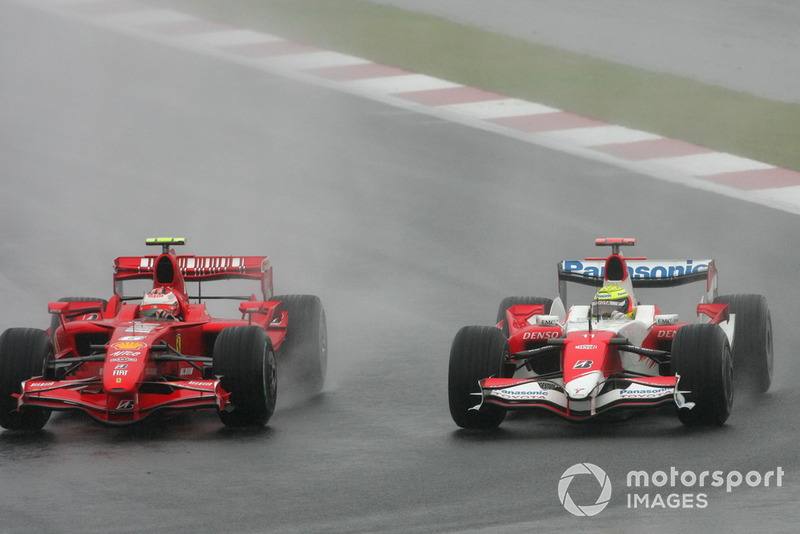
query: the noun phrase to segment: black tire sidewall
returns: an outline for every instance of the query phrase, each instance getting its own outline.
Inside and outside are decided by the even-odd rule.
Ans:
[[[508,353],[508,340],[497,327],[481,326],[466,326],[458,331],[452,344],[449,363],[448,382],[448,396],[451,415],[455,423],[464,428],[495,428],[504,420],[506,411],[502,408],[494,405],[484,405],[478,410],[470,409],[480,403],[480,396],[473,394],[480,392],[478,381],[493,376],[499,376]]]
[[[713,302],[718,303],[729,303],[730,311],[735,317],[733,348],[734,378],[738,387],[744,390],[759,393],[765,393],[771,385],[773,370],[773,348],[771,315],[765,296],[754,294],[719,295]]]
[[[672,372],[680,377],[678,389],[687,401],[695,403],[694,408],[680,408],[678,414],[681,421],[688,425],[705,425],[718,426],[724,424],[731,412],[733,399],[732,358],[729,342],[723,330],[716,324],[694,324],[679,329],[672,344]]]
[[[52,359],[54,352],[53,345],[47,332],[41,329],[27,328],[11,328],[0,334],[0,426],[13,430],[37,430],[42,428],[49,419],[52,410],[31,406],[17,410],[17,399],[11,395],[21,392],[21,382],[37,376],[41,376],[45,360]]]
[[[213,368],[215,375],[221,376],[221,385],[230,395],[231,409],[220,412],[220,419],[228,426],[262,426],[266,424],[274,412],[277,398],[276,369],[274,351],[269,337],[261,327],[248,325],[227,328],[221,331],[216,340],[213,353]]]
[[[288,313],[288,326],[285,339],[278,352],[283,377],[306,389],[311,393],[316,393],[323,389],[327,369],[328,347],[326,315],[320,298],[313,295],[285,295],[272,298],[276,301],[280,301],[283,308]]]

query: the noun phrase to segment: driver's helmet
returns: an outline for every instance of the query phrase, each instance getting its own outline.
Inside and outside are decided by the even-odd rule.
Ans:
[[[595,295],[591,307],[591,313],[592,317],[598,319],[607,318],[611,318],[614,312],[631,318],[633,314],[633,308],[632,299],[628,291],[624,288],[617,285],[608,285],[601,288]]]
[[[160,287],[154,289],[143,297],[140,307],[140,316],[143,318],[157,320],[178,320],[180,306],[177,298],[175,294],[167,288]]]

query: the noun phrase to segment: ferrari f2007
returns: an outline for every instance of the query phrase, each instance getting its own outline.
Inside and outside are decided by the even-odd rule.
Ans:
[[[155,414],[204,409],[216,410],[226,426],[259,426],[267,424],[277,404],[277,372],[293,375],[310,394],[322,389],[327,363],[327,340],[325,314],[319,297],[308,295],[273,296],[272,267],[267,256],[212,256],[176,255],[173,245],[185,245],[183,238],[153,238],[146,243],[163,248],[158,255],[119,257],[114,262],[114,293],[110,299],[69,297],[48,304],[52,319],[50,329],[10,328],[0,336],[0,426],[9,429],[38,429],[46,425],[52,410],[79,410],[104,423],[115,425],[132,424]],[[244,280],[259,285],[260,295],[203,295],[201,287],[224,280]],[[209,299],[239,300],[239,318],[222,319],[211,316],[206,304]],[[135,281],[146,286],[145,294],[129,295],[125,288]]]

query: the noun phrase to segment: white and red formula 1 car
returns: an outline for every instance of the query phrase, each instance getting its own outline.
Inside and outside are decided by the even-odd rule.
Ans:
[[[764,296],[751,294],[718,296],[716,263],[712,259],[656,260],[623,257],[619,248],[636,244],[633,238],[596,239],[597,246],[610,246],[613,252],[608,257],[561,261],[558,265],[559,295],[555,299],[534,297],[508,297],[501,302],[495,326],[466,326],[458,331],[452,344],[449,367],[449,408],[456,424],[465,428],[489,428],[499,426],[509,409],[545,409],[572,421],[583,421],[608,412],[673,404],[681,422],[687,425],[723,425],[732,408],[734,376],[738,385],[740,376],[755,390],[763,393],[770,387],[773,359],[771,316]],[[696,323],[680,322],[677,314],[664,314],[657,306],[638,303],[634,297],[634,289],[673,287],[693,282],[705,282],[705,291],[698,306]],[[567,282],[606,288],[630,298],[630,309],[608,315],[601,313],[603,299],[565,308]]]

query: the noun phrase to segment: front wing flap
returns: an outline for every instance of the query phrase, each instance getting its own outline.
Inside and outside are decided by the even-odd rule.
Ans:
[[[222,410],[228,405],[230,394],[222,388],[219,379],[203,380],[158,381],[141,383],[138,392],[119,395],[102,391],[102,379],[96,378],[77,380],[46,380],[40,377],[23,381],[20,393],[15,395],[18,399],[18,410],[28,405],[54,410],[81,410],[101,422],[120,425],[137,422],[154,413],[163,410],[170,411],[208,409],[214,408]]]
[[[563,386],[557,381],[545,379],[488,378],[479,381],[480,393],[474,394],[481,397],[481,402],[471,409],[479,409],[484,404],[492,404],[508,409],[518,409],[539,408],[548,410],[570,420],[585,420],[615,408],[653,407],[673,402],[679,407],[691,408],[693,404],[684,402],[683,394],[688,392],[678,390],[679,376],[659,376],[661,377],[612,378],[600,383],[588,398],[579,400],[569,398]]]

